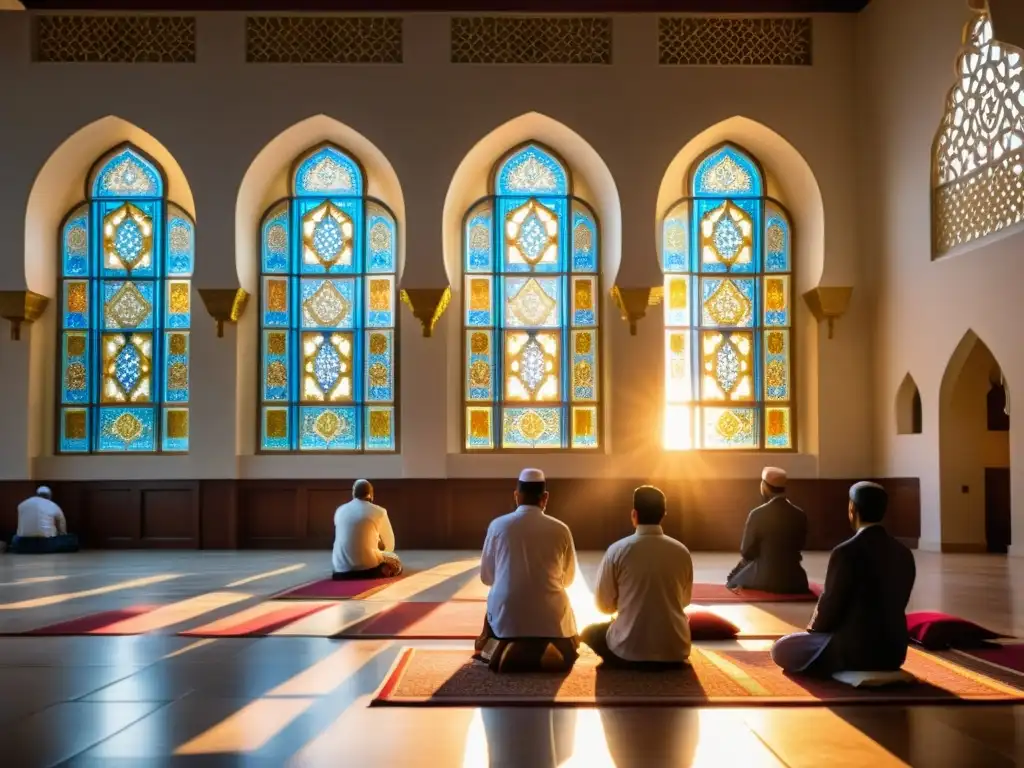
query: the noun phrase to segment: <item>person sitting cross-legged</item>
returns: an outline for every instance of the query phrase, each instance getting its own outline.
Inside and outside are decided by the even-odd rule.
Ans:
[[[801,564],[803,547],[806,541],[808,525],[805,512],[790,502],[786,496],[787,475],[783,469],[767,467],[762,471],[761,494],[765,503],[750,512],[744,528],[741,545],[741,560],[727,578],[727,587],[732,590],[741,589],[757,590],[781,594],[806,594],[809,590],[807,576]]]
[[[681,666],[688,662],[691,646],[690,626],[684,609],[690,603],[694,579],[692,559],[689,551],[682,543],[664,534],[661,523],[666,513],[666,500],[662,490],[652,486],[641,486],[635,490],[631,517],[636,533],[613,544],[606,553],[599,567],[595,595],[598,609],[607,614],[618,613],[612,621],[586,627],[579,638],[602,658],[605,667],[650,667]]]
[[[17,534],[13,537],[10,552],[17,554],[41,554],[77,552],[79,547],[77,536],[68,533],[65,518],[61,509],[52,499],[52,493],[48,487],[40,485],[35,495],[20,503],[18,509],[18,525]]]
[[[549,498],[543,471],[525,468],[520,475],[515,495],[517,510],[493,520],[488,529],[482,553],[480,576],[482,582],[490,588],[483,631],[477,640],[475,658],[486,662],[495,672],[542,671],[568,671],[578,658],[578,642],[575,618],[566,590],[573,582],[576,571],[576,555],[572,536],[568,526],[545,513]]]
[[[913,553],[880,526],[887,506],[887,493],[881,485],[861,481],[851,487],[848,515],[855,534],[832,551],[828,564],[824,588],[806,632],[789,635],[778,640],[772,648],[772,659],[787,672],[828,677],[838,672],[896,672],[905,663],[909,640],[905,613],[915,581],[916,569]]]
[[[394,552],[395,537],[386,509],[373,503],[374,491],[372,484],[363,478],[353,483],[353,500],[339,507],[334,515],[335,537],[332,558],[334,580],[393,577],[402,574],[403,564]]]

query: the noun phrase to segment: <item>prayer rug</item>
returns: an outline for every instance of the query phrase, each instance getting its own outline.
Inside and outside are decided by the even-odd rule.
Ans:
[[[334,605],[334,601],[303,601],[279,602],[269,601],[224,618],[187,631],[179,632],[180,636],[201,637],[259,637],[266,636],[301,619]]]
[[[694,583],[691,602],[707,604],[712,603],[748,603],[771,602],[815,602],[823,589],[820,584],[810,583],[810,592],[805,594],[780,594],[746,589],[730,590],[724,584]]]
[[[147,614],[159,606],[134,606],[124,609],[112,610],[89,614],[70,620],[48,625],[16,634],[34,636],[75,636],[95,634],[103,634],[104,629],[119,622]]]
[[[877,689],[853,688],[833,680],[806,679],[787,676],[771,660],[769,651],[693,647],[690,670],[654,672],[600,669],[598,657],[585,649],[569,674],[534,673],[494,674],[484,664],[470,660],[470,651],[440,649],[404,648],[371,704],[379,706],[441,706],[445,707],[550,706],[833,706],[841,704],[908,705],[1019,703],[1024,700],[1024,691],[935,656],[911,649],[905,668],[920,681],[906,686]]]
[[[464,639],[475,639],[480,635],[486,613],[486,603],[478,601],[452,601],[448,602],[403,602],[348,627],[333,636],[339,638]]]
[[[401,580],[408,574],[404,573],[397,577],[383,578],[355,579],[336,581],[329,578],[309,582],[274,595],[272,599],[283,600],[353,600],[364,599],[392,584]]]
[[[976,660],[1004,671],[1024,676],[1024,644],[1018,643],[993,644],[983,647],[951,651],[953,657]],[[972,668],[979,668],[976,664],[972,664]]]

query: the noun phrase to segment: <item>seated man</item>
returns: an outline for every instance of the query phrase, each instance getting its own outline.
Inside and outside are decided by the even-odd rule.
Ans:
[[[571,531],[565,524],[545,514],[548,498],[544,474],[538,469],[524,469],[520,475],[515,497],[517,509],[492,521],[487,532],[481,560],[481,581],[490,587],[484,629],[476,644],[477,659],[487,661],[493,671],[569,670],[579,655],[575,619],[566,590],[575,577],[576,557]]]
[[[786,472],[781,469],[769,467],[762,471],[761,494],[766,503],[751,511],[746,522],[741,545],[741,561],[728,576],[727,585],[729,589],[750,589],[782,594],[803,594],[809,591],[807,576],[801,564],[803,548],[807,538],[807,519],[805,513],[786,499]]]
[[[907,655],[908,635],[905,612],[914,584],[916,572],[914,557],[906,547],[888,534],[881,524],[887,505],[887,495],[881,485],[862,481],[851,487],[848,514],[855,535],[832,550],[827,571],[825,585],[807,631],[782,638],[772,648],[772,659],[787,672],[826,676],[842,671],[896,671],[902,667]]]
[[[48,487],[42,485],[36,490],[36,495],[20,503],[18,509],[18,529],[11,545],[11,552],[25,554],[65,553],[78,551],[79,546],[77,536],[67,533],[66,522],[61,508],[52,501],[52,493]]]
[[[339,507],[334,515],[335,537],[332,558],[334,580],[393,577],[402,573],[402,565],[398,557],[394,554],[395,538],[386,509],[373,504],[373,487],[369,481],[361,479],[353,483],[353,500]]]
[[[661,523],[666,511],[666,500],[662,491],[652,486],[641,486],[635,490],[631,518],[636,533],[613,544],[606,553],[599,567],[595,594],[598,609],[607,614],[619,613],[611,622],[586,627],[579,638],[601,657],[605,665],[614,667],[679,666],[688,662],[691,644],[690,627],[684,609],[690,602],[693,584],[693,566],[690,553],[682,543],[664,534]]]

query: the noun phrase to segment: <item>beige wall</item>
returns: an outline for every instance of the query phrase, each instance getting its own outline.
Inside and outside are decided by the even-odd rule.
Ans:
[[[257,217],[279,180],[281,158],[307,140],[335,137],[358,145],[385,199],[399,210],[404,232],[403,286],[443,286],[454,259],[451,221],[461,213],[454,203],[481,181],[480,170],[524,131],[545,139],[572,161],[605,221],[602,263],[623,286],[660,283],[656,241],[658,206],[675,159],[728,137],[752,145],[798,220],[797,284],[802,291],[821,283],[856,286],[852,307],[828,341],[800,302],[796,313],[800,452],[770,458],[800,477],[855,477],[872,471],[871,305],[859,207],[854,16],[816,16],[813,68],[670,68],[657,66],[656,16],[616,16],[612,67],[455,66],[449,63],[447,18],[443,15],[407,15],[403,66],[269,66],[244,64],[244,19],[231,13],[199,16],[197,65],[47,65],[30,63],[30,16],[0,14],[0,230],[7,234],[0,264],[0,289],[31,289],[54,295],[56,223],[80,191],[83,174],[104,146],[131,136],[160,157],[172,179],[172,196],[195,213],[198,229],[197,287],[230,287],[251,282]],[[401,309],[401,455],[383,457],[253,456],[256,308],[219,340],[194,293],[191,454],[180,457],[52,457],[55,308],[16,343],[0,332],[0,478],[98,478],[390,476],[423,477],[509,475],[527,460],[517,456],[467,456],[459,453],[458,297],[431,339],[424,339],[408,310]],[[597,456],[551,455],[528,459],[557,476],[753,476],[767,459],[759,454],[667,454],[660,449],[663,366],[661,311],[653,307],[633,338],[605,298],[606,447]]]
[[[874,344],[875,442],[876,472],[887,476],[920,476],[922,496],[922,547],[978,541],[979,509],[964,508],[957,494],[941,492],[951,484],[960,485],[951,474],[939,479],[946,466],[940,459],[940,391],[948,366],[957,367],[958,350],[976,334],[991,351],[1005,375],[1010,396],[1024,381],[1024,349],[1020,342],[1024,308],[1018,288],[1024,281],[1024,234],[1019,227],[933,262],[930,247],[930,153],[948,91],[954,83],[954,67],[963,29],[970,17],[965,0],[875,0],[857,19],[860,182],[862,247],[869,260],[867,274],[873,276],[873,298],[877,303],[871,336]],[[1024,554],[1024,431],[1011,416],[1010,445],[1014,554]],[[892,415],[898,387],[909,371],[920,389],[923,406],[923,435],[897,435]],[[973,483],[971,495],[983,510],[983,490]]]

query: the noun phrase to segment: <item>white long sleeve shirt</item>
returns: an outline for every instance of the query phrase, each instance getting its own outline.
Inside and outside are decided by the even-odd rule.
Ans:
[[[354,499],[338,508],[334,515],[335,537],[331,563],[335,572],[344,572],[373,569],[382,563],[382,551],[393,551],[395,547],[395,536],[385,509],[366,500]]]
[[[50,500],[36,495],[20,503],[18,509],[18,523],[17,536],[22,537],[52,537],[66,533],[66,522],[61,509],[57,504]]]
[[[664,534],[660,525],[640,525],[632,536],[619,540],[608,549],[599,568],[595,595],[598,609],[607,614],[618,613],[607,633],[606,643],[613,653],[626,661],[679,662],[689,659],[691,644],[690,628],[684,609],[691,601],[694,575],[691,554],[682,543]]]
[[[501,639],[522,638],[554,638],[571,637],[577,634],[576,620],[565,590],[574,580],[576,569],[576,555],[571,532],[566,524],[547,515],[538,506],[524,506],[496,519],[489,526],[481,561],[481,581],[491,587],[487,602],[488,621],[495,635]]]

